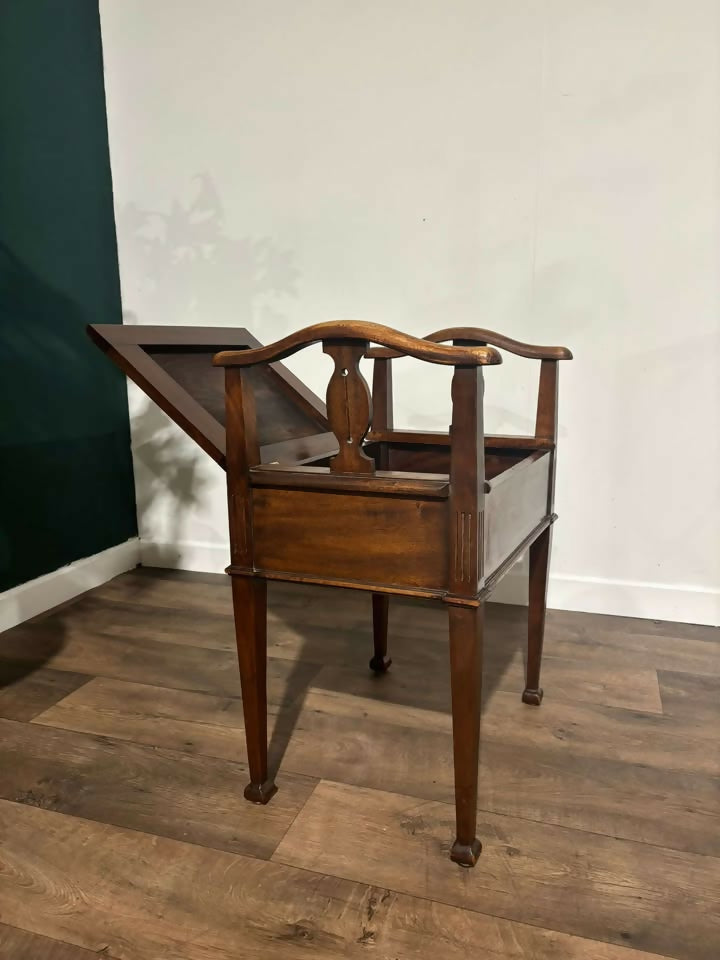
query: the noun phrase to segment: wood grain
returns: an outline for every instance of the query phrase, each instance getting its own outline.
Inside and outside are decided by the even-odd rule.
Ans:
[[[436,331],[425,336],[424,339],[436,343],[451,341],[466,345],[476,344],[481,345],[490,344],[519,356],[531,359],[561,360],[566,359],[572,359],[572,352],[567,347],[547,346],[540,346],[528,344],[487,329],[474,327],[453,327]],[[368,351],[368,357],[385,357],[396,356],[395,352],[388,349],[375,348]]]
[[[664,714],[673,718],[674,723],[682,722],[683,726],[690,725],[696,734],[710,739],[720,751],[717,734],[720,727],[720,682],[714,677],[674,671],[659,671],[658,676]]]
[[[579,660],[561,659],[546,655],[543,662],[544,687],[558,700],[588,703],[660,714],[662,709],[656,670],[640,668],[625,671],[603,666],[588,670]],[[390,646],[395,664],[402,663],[402,669],[393,671],[391,683],[393,691],[409,705],[444,709],[449,702],[447,688],[442,685],[446,667],[439,657],[445,660],[447,652],[437,639],[437,677],[432,684],[423,683],[418,689],[417,682],[423,673],[424,662],[419,669],[406,662],[396,660],[392,640]],[[505,651],[496,648],[490,651],[486,661],[487,682],[495,688],[510,692],[520,692],[524,686],[523,654],[515,648]],[[352,678],[343,668],[333,664],[319,670],[315,684],[334,690],[336,684],[347,684],[342,688],[347,692],[365,694],[372,679],[358,672]],[[422,651],[418,655],[428,661],[433,653]],[[378,695],[383,696],[383,690],[378,690]]]
[[[37,664],[20,661],[0,661],[0,717],[17,720],[28,721],[87,682],[90,678],[86,674],[60,671],[42,667],[38,668]]]
[[[148,681],[159,686],[210,691],[231,696],[240,694],[240,683],[237,668],[237,657],[234,652],[184,644],[153,643],[142,637],[108,636],[98,632],[83,629],[72,633],[67,642],[58,647],[57,627],[49,621],[45,624],[17,627],[3,635],[0,659],[44,664],[49,657],[55,670],[75,672],[79,671],[131,681]],[[317,666],[310,664],[293,665],[283,660],[272,660],[268,666],[268,698],[276,703],[294,696],[289,684],[301,689],[317,671]]]
[[[645,632],[644,621],[627,634],[610,629],[603,623],[590,625],[582,624],[566,630],[558,625],[555,629],[554,653],[559,656],[583,659],[587,662],[614,663],[632,668],[640,665],[651,666],[657,670],[688,673],[715,678],[715,687],[720,691],[720,645],[713,639],[683,636],[681,625],[677,625],[674,631],[663,636]]]
[[[97,960],[98,953],[89,951],[77,946],[37,935],[0,923],[0,956],[9,960]],[[108,960],[113,960],[106,951],[103,955]]]
[[[445,850],[454,830],[453,806],[400,795],[321,781],[273,856],[276,861],[365,883],[370,877],[394,890],[598,940],[624,944],[686,960],[716,960],[720,933],[720,860],[482,812],[477,826],[486,846],[472,875],[445,861]],[[323,841],[327,835],[342,837],[342,843],[329,845]]]
[[[311,792],[314,780],[294,775],[283,776],[283,789],[266,813],[241,800],[247,777],[247,765],[130,743],[58,729],[0,720],[0,795],[6,799],[123,826],[161,836],[173,837],[215,848],[268,857]],[[241,736],[237,736],[240,755]]]
[[[97,955],[125,960],[301,960],[310,956],[324,960],[373,956],[403,960],[441,955],[444,960],[464,960],[470,952],[494,960],[652,960],[648,953],[600,943],[400,894],[390,890],[169,840],[0,800],[0,913],[8,923],[73,943]],[[62,955],[47,960],[86,960]]]
[[[429,500],[422,503],[400,497],[394,499],[391,520],[386,515],[387,499],[363,494],[345,496],[315,491],[312,502],[300,491],[263,488],[256,488],[253,493],[254,515],[254,554],[256,568],[263,570],[308,575],[330,580],[353,580],[389,582],[415,587],[440,588],[446,581],[446,551],[444,535],[447,503]],[[407,566],[407,554],[411,550],[414,558],[412,566]],[[398,549],[399,544],[405,544],[405,550]]]
[[[1,637],[0,674],[15,680],[0,693],[0,708],[15,716],[0,722],[0,815],[0,957],[16,960],[86,960],[87,953],[122,960],[216,960],[299,957],[463,958],[471,954],[500,960],[648,960],[659,955],[689,960],[717,960],[717,848],[720,835],[718,633],[714,628],[556,611],[547,612],[542,708],[520,704],[527,610],[486,603],[485,674],[479,828],[485,849],[471,878],[445,860],[453,828],[446,612],[425,601],[391,600],[389,626],[390,672],[378,679],[366,669],[373,636],[368,595],[271,583],[269,620],[270,759],[282,760],[278,796],[260,810],[242,801],[245,747],[227,576],[138,570]],[[322,824],[326,837],[343,838],[315,861],[313,833]],[[297,853],[299,867],[265,860],[279,847]],[[335,782],[309,791],[319,775]]]
[[[708,740],[716,744],[715,730],[677,717],[568,701],[549,700],[537,717],[523,708],[515,692],[496,690],[485,700],[483,719],[484,740],[504,745],[507,750],[533,748],[568,756],[607,759],[663,770],[672,770],[715,777],[720,775],[720,757],[717,749],[708,749]],[[242,709],[239,699],[97,677],[38,716],[34,722],[214,756],[238,759],[237,730],[242,730]],[[333,673],[333,688],[311,685],[303,696],[301,718],[314,713],[408,728],[419,732],[451,732],[449,704],[432,697],[426,707],[405,702],[396,682],[369,678],[366,683],[354,684],[355,672],[349,669]],[[715,699],[707,708],[717,716]],[[269,705],[270,714],[278,713],[278,705]]]
[[[99,601],[112,600],[174,609],[232,615],[231,585],[228,577],[224,574],[212,575],[212,581],[187,580],[185,576],[169,576],[170,571],[153,573],[141,568],[109,581],[92,591],[89,596]],[[192,589],[188,589],[188,583],[192,583]]]
[[[221,466],[225,468],[224,394],[222,372],[212,368],[212,354],[218,350],[261,346],[255,337],[243,328],[226,328],[110,324],[87,326],[88,335],[144,392]],[[271,460],[300,451],[305,445],[314,446],[319,443],[324,452],[332,452],[332,435],[323,433],[327,430],[324,404],[303,384],[278,362],[263,371],[252,371],[251,376],[262,405],[260,432],[263,453]]]
[[[470,366],[502,363],[502,356],[493,347],[452,347],[411,336],[380,324],[362,321],[332,321],[312,325],[291,334],[272,344],[248,350],[226,350],[216,355],[213,361],[216,366],[235,367],[245,367],[283,360],[311,344],[342,339],[377,343],[412,357],[428,362],[452,366],[463,365]]]
[[[506,709],[487,706],[483,719],[484,738],[479,796],[482,809],[684,850],[720,855],[720,834],[708,834],[707,823],[720,814],[720,796],[716,779],[688,768],[678,771],[646,764],[639,746],[637,762],[624,762],[615,756],[611,740],[586,735],[595,748],[574,750],[571,742],[551,732],[533,737],[535,726],[518,697],[496,694]],[[453,798],[452,744],[450,714],[349,696],[311,688],[301,712],[274,710],[270,720],[272,756],[282,759],[280,786],[285,771],[448,802]],[[180,751],[234,760],[245,758],[240,702],[201,694],[97,679],[40,716],[36,722]],[[680,739],[665,746],[666,755],[709,754],[706,742],[689,747]],[[592,724],[594,713],[581,714],[581,723]],[[659,752],[663,737],[656,731],[653,737]],[[559,729],[549,720],[550,732]],[[568,729],[574,723],[566,713]],[[605,734],[615,728],[606,724]]]
[[[548,512],[548,479],[552,456],[546,451],[538,451],[504,472],[491,482],[491,493],[485,497],[486,509],[484,546],[485,552],[485,572],[489,577],[514,548],[519,543],[544,519]]]

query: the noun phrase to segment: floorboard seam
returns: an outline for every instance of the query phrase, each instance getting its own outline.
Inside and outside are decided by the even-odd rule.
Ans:
[[[312,797],[321,781],[319,777],[302,805],[293,817],[287,828],[284,832],[267,860],[272,861],[274,855],[282,842],[283,842],[289,831],[295,823],[299,815],[305,808],[308,802]]]
[[[534,929],[557,933],[591,943],[607,944],[620,949],[645,953],[648,957],[668,958],[668,960],[678,960],[674,955],[653,953],[642,948],[617,941],[593,938],[570,932],[566,929],[536,923],[526,920],[520,920],[497,913],[488,912],[469,906],[460,906],[447,900],[435,898],[421,894],[401,890],[387,884],[373,883],[334,873],[330,874],[304,866],[297,865],[287,860],[276,858],[274,854],[270,862],[321,877],[331,877],[351,883],[360,884],[366,888],[381,887],[399,896],[423,901],[432,904],[436,904],[462,911],[507,922],[515,925],[528,927]]]
[[[218,849],[219,853],[240,859],[253,859],[300,871],[314,876],[335,878],[348,883],[357,884],[368,890],[374,887],[381,887],[399,896],[426,902],[444,905],[453,909],[499,920],[534,929],[558,933],[591,943],[606,943],[618,948],[644,952],[653,957],[666,957],[670,960],[677,960],[673,955],[652,953],[639,947],[621,943],[614,940],[601,940],[554,927],[506,916],[500,913],[492,913],[469,906],[459,906],[446,900],[406,891],[387,884],[369,883],[365,881],[335,873],[327,873],[304,866],[297,865],[273,855],[267,860],[249,855]],[[113,823],[104,824],[116,829],[151,837],[159,837],[174,843],[214,850],[219,848],[208,847],[185,840],[165,837]],[[92,823],[104,823],[87,817],[81,817],[45,808],[35,808],[55,816]],[[18,929],[40,936],[46,936],[36,931],[14,925]],[[79,944],[66,941],[57,941],[82,949],[89,950]],[[111,956],[109,960],[120,960]],[[57,938],[47,937],[52,940]]]
[[[478,815],[485,813],[492,815],[506,817],[543,826],[548,826],[577,833],[645,846],[676,853],[684,854],[688,856],[708,858],[712,860],[720,860],[720,855],[710,854],[666,845],[649,841],[638,840],[626,837],[589,830],[560,823],[550,820],[540,820],[514,813],[510,813],[500,809],[478,806],[477,811]],[[205,757],[225,763],[247,767],[247,760],[232,760],[211,754],[198,753],[190,754],[172,747],[159,746],[144,742],[130,739],[125,739],[104,734],[97,734],[56,725],[39,723],[37,717],[30,721],[21,721],[11,720],[11,722],[32,724],[39,728],[53,729],[72,734],[94,738],[121,744],[130,744],[150,750],[165,751],[188,757]],[[415,795],[398,793],[394,791],[385,791],[380,788],[323,777],[319,777],[292,769],[283,765],[283,773],[288,773],[295,777],[302,778],[309,781],[314,781],[312,789],[299,811],[293,816],[293,824],[321,781],[348,787],[379,792],[387,792],[423,803],[437,803],[449,806],[453,806],[452,800],[443,800],[436,797],[419,797]],[[113,826],[121,826],[125,829],[135,829],[112,823]],[[279,780],[278,789],[282,788],[282,779]],[[207,849],[222,849],[214,846]],[[101,823],[107,822],[100,820],[92,820]],[[145,831],[135,831],[149,835]],[[192,844],[198,846],[205,846],[202,844]],[[709,779],[713,779],[710,775],[706,775]],[[10,802],[23,802],[12,800]]]
[[[10,924],[0,920],[0,923],[9,929],[19,931],[26,934],[47,940],[51,943],[69,947],[84,951],[90,956],[100,956],[105,960],[121,960],[119,955],[107,953],[107,947],[99,951],[76,942],[62,939],[52,936],[15,924]]]

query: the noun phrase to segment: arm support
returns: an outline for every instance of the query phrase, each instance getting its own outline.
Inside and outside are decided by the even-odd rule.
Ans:
[[[568,348],[556,346],[541,346],[526,344],[492,331],[479,328],[464,327],[442,329],[428,335],[423,339],[428,342],[439,343],[451,341],[465,345],[491,345],[528,359],[549,360],[557,360],[572,359],[572,353]],[[387,359],[401,356],[400,352],[383,348],[371,348],[365,356],[374,359]]]
[[[491,346],[447,346],[428,339],[422,339],[401,333],[383,325],[359,321],[343,321],[317,324],[303,329],[265,347],[239,351],[222,351],[213,358],[213,365],[228,367],[248,367],[256,364],[280,361],[307,346],[322,341],[352,341],[378,344],[390,349],[390,356],[407,355],[424,361],[451,366],[478,366],[502,363],[501,355]],[[365,355],[374,355],[372,350]]]

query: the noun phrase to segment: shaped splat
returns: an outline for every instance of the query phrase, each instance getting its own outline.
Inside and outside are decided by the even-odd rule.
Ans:
[[[372,402],[369,388],[359,369],[359,363],[369,345],[364,341],[341,341],[324,341],[323,350],[335,361],[335,368],[328,385],[326,397],[327,417],[330,427],[337,439],[340,452],[328,462],[332,473],[361,473],[372,474],[376,471],[374,461],[363,452],[362,443],[369,429],[372,416]]]

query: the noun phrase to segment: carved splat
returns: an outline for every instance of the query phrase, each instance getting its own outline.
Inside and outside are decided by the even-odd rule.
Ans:
[[[339,453],[329,461],[331,473],[375,473],[375,462],[363,452],[362,443],[369,429],[372,417],[372,402],[369,387],[359,370],[359,363],[368,346],[367,342],[358,340],[342,341],[323,341],[323,351],[334,359],[335,367],[328,385],[326,398],[328,422],[338,442]]]

